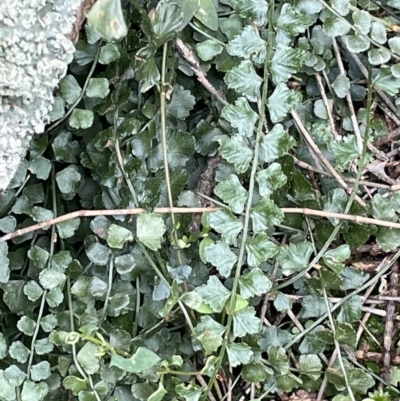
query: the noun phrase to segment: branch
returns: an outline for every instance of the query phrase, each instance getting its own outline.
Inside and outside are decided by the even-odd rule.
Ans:
[[[22,235],[76,218],[83,217],[105,216],[128,215],[138,215],[147,211],[142,208],[131,208],[129,209],[101,210],[82,210],[73,212],[24,228],[12,232],[0,237],[0,243]],[[375,219],[357,215],[346,215],[346,214],[306,208],[281,208],[281,212],[289,214],[302,214],[306,216],[317,216],[325,218],[334,218],[342,220],[352,221],[358,224],[370,224],[378,226],[387,227],[394,229],[400,229],[400,223],[393,222]],[[188,214],[194,213],[215,212],[224,208],[218,207],[161,207],[153,209],[153,213],[165,214],[165,213]]]

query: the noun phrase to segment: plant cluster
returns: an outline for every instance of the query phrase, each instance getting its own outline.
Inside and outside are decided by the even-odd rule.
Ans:
[[[400,369],[390,363],[399,337],[380,316],[394,316],[400,240],[399,205],[395,167],[384,170],[387,160],[397,154],[386,139],[398,121],[400,37],[397,26],[400,2],[389,0],[382,6],[374,1],[324,0],[177,0],[121,1],[128,35],[120,41],[105,41],[110,32],[86,25],[67,75],[60,82],[46,133],[35,137],[7,192],[0,199],[0,328],[0,399],[6,401],[78,400],[83,401],[239,400],[276,398],[345,401],[395,400],[399,395]],[[388,253],[368,273],[359,268],[355,254],[364,246]],[[382,353],[383,364],[356,358],[362,350]]]

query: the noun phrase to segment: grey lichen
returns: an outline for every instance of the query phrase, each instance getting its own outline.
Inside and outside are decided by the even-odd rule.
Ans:
[[[42,133],[48,120],[48,115],[54,101],[53,91],[67,71],[68,64],[72,61],[74,49],[73,45],[67,36],[71,29],[75,17],[75,13],[82,0],[7,0],[0,2],[0,193],[7,188],[34,134]]]

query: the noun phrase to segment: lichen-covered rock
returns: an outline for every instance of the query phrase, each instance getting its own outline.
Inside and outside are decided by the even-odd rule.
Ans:
[[[75,17],[75,13],[82,0],[2,0],[0,4],[0,192],[5,190],[13,177],[33,135],[37,133],[42,133],[48,120],[48,114],[52,107],[53,100],[53,91],[67,71],[68,64],[72,61],[74,48],[67,36],[71,29]]]

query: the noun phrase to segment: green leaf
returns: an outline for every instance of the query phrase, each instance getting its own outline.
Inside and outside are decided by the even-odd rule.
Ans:
[[[331,212],[337,212],[342,213],[345,209],[347,201],[347,196],[344,190],[340,188],[336,188],[329,191],[327,195],[323,197],[324,210]],[[339,223],[339,219],[328,217],[329,221],[334,225],[336,225]]]
[[[308,295],[303,298],[302,305],[303,312],[302,317],[305,319],[317,317],[320,317],[327,312],[327,308],[325,300],[323,297],[316,294],[311,294],[313,295]]]
[[[50,332],[57,326],[58,322],[58,321],[55,315],[51,314],[47,315],[40,319],[40,325],[44,332]]]
[[[276,50],[272,59],[270,67],[272,79],[275,85],[282,83],[286,83],[290,79],[292,75],[296,74],[303,66],[309,58],[310,56],[309,52],[306,51],[297,47],[294,48],[286,46],[278,42]]]
[[[17,323],[17,326],[18,330],[28,336],[32,336],[35,330],[36,325],[35,321],[26,316],[22,316]]]
[[[267,230],[275,225],[279,224],[283,221],[284,217],[282,210],[276,206],[273,201],[267,198],[264,198],[260,201],[259,201],[256,207],[252,208],[250,214],[252,221],[253,230],[256,234]]]
[[[229,205],[233,212],[239,214],[243,212],[244,208],[247,198],[247,192],[240,183],[239,178],[235,175],[230,175],[228,179],[220,183],[215,187],[214,191],[216,195]]]
[[[241,373],[244,380],[248,382],[254,383],[258,383],[262,382],[266,380],[273,375],[273,370],[267,367],[260,363],[249,363],[251,364],[246,364],[243,368]]]
[[[371,16],[369,12],[362,10],[357,11],[353,12],[352,16],[353,22],[354,20],[354,25],[362,34],[366,35],[369,33],[371,26],[371,20],[372,22]]]
[[[398,37],[393,37],[388,40],[388,43],[391,51],[396,54],[400,54],[400,38]]]
[[[254,296],[260,296],[266,293],[270,290],[272,286],[272,282],[268,278],[263,272],[260,268],[254,268],[248,273],[240,276],[238,280],[239,284],[240,292],[241,296],[246,299],[250,298]]]
[[[38,156],[33,159],[30,163],[28,169],[34,174],[35,174],[38,179],[45,180],[48,178],[51,170],[52,164],[48,159],[41,156]]]
[[[60,238],[64,239],[69,238],[74,236],[76,230],[79,228],[80,224],[80,220],[79,218],[75,218],[56,224],[56,225]]]
[[[199,340],[203,347],[205,351],[205,355],[209,355],[218,350],[218,349],[222,344],[222,336],[225,331],[225,327],[217,322],[209,316],[201,316],[201,321],[196,327],[194,331],[194,336]]]
[[[28,254],[28,258],[32,261],[32,265],[38,267],[39,269],[43,269],[46,265],[49,258],[50,253],[44,249],[40,248],[40,246],[35,245],[34,244],[30,250],[29,248]]]
[[[237,260],[237,255],[232,252],[227,244],[221,241],[214,244],[212,244],[205,248],[205,256],[207,261],[217,268],[222,277],[226,278],[230,276],[232,268]]]
[[[350,87],[350,81],[348,77],[344,74],[339,74],[336,78],[332,84],[332,86],[336,94],[339,98],[344,98],[349,93]]]
[[[292,308],[292,303],[290,298],[284,294],[278,291],[275,296],[274,301],[274,305],[275,309],[279,312],[286,312]]]
[[[237,173],[243,173],[247,171],[251,162],[253,157],[253,153],[245,141],[244,137],[240,135],[234,135],[229,139],[224,141],[219,148],[219,152],[222,157],[226,159],[229,163],[233,164]]]
[[[294,138],[289,135],[281,124],[276,124],[273,128],[262,140],[260,145],[259,162],[263,163],[267,163],[271,162],[280,157],[284,155],[294,146],[295,142]]]
[[[345,137],[342,141],[337,140],[333,140],[328,142],[328,148],[336,158],[336,165],[339,169],[343,170],[347,168],[352,161],[360,156],[360,152],[357,143],[357,139],[355,135]]]
[[[94,119],[94,115],[92,111],[88,110],[81,109],[75,108],[73,111],[69,120],[69,123],[72,128],[79,129],[86,129],[91,127],[93,123]]]
[[[273,93],[268,99],[267,103],[267,107],[269,111],[272,122],[275,123],[282,121],[290,111],[301,103],[302,97],[301,93],[290,89],[283,83],[279,83],[275,88]]]
[[[204,41],[197,44],[196,45],[196,51],[201,60],[205,61],[209,61],[213,59],[214,57],[222,52],[224,48],[221,44],[214,40],[210,39]]]
[[[342,304],[339,314],[337,318],[340,323],[347,323],[352,324],[359,321],[361,317],[361,313],[362,301],[361,297],[357,296],[354,296]]]
[[[77,359],[86,373],[89,374],[95,374],[100,368],[100,357],[98,354],[98,346],[90,342],[86,342],[84,346],[80,350],[77,355]]]
[[[91,78],[89,81],[85,94],[87,96],[93,98],[100,98],[102,99],[106,97],[109,93],[110,92],[109,87],[109,83],[107,79],[105,78]]]
[[[8,348],[6,340],[3,334],[0,331],[0,359],[4,359],[6,357],[8,350]]]
[[[264,0],[251,0],[247,1],[235,0],[230,0],[229,2],[235,10],[239,13],[242,18],[245,18],[252,22],[255,21],[258,26],[262,26],[266,24],[267,20],[267,15],[269,4]]]
[[[31,211],[31,216],[34,221],[38,222],[42,222],[51,220],[53,217],[54,216],[52,211],[38,206],[34,206]]]
[[[356,333],[352,326],[352,325],[346,323],[344,324],[337,322],[335,324],[335,338],[338,342],[342,344],[346,344],[352,347],[355,347],[357,341],[356,337]]]
[[[79,97],[82,91],[82,90],[79,84],[74,76],[70,75],[66,75],[60,82],[60,88],[61,92],[63,95],[63,97],[67,104],[73,104]]]
[[[48,268],[42,270],[39,275],[39,281],[42,287],[49,290],[53,289],[64,284],[66,279],[66,275],[54,269],[48,269]]]
[[[4,370],[0,370],[0,382],[1,394],[2,400],[7,401],[15,401],[16,399],[16,388],[17,386],[12,385],[6,376]]]
[[[216,126],[207,122],[206,120],[202,120],[196,127],[196,132],[195,130],[194,136],[196,140],[195,146],[195,150],[202,155],[206,156],[207,155],[211,156],[215,155],[218,145],[217,141],[214,141],[214,137],[222,135],[222,131]]]
[[[299,359],[299,369],[302,374],[306,375],[312,379],[312,380],[316,380],[320,377],[322,369],[322,364],[320,360],[317,355],[311,355],[313,354],[309,355],[301,355]]]
[[[261,63],[264,61],[266,54],[266,42],[260,38],[254,27],[249,25],[242,30],[241,34],[237,36],[232,40],[228,43],[227,50],[230,55],[240,57],[251,60],[256,63]]]
[[[173,116],[178,119],[183,120],[188,117],[196,102],[194,97],[189,90],[185,90],[181,85],[175,85],[173,89],[172,96],[170,102],[167,104],[166,111],[167,114]]]
[[[396,222],[398,219],[396,212],[396,208],[395,204],[390,200],[392,199],[383,198],[381,194],[375,194],[372,200],[368,203],[366,211],[370,214],[376,219],[384,220],[389,221]]]
[[[210,306],[213,311],[218,313],[221,312],[225,304],[231,293],[227,290],[216,276],[210,276],[206,284],[195,288],[195,292],[197,292],[202,298],[205,303]]]
[[[375,41],[380,44],[385,44],[387,40],[386,31],[386,29],[383,23],[379,21],[373,21],[371,27],[371,33],[370,31],[371,38]],[[390,39],[388,42],[390,48]]]
[[[176,32],[182,24],[182,14],[179,6],[175,4],[165,0],[161,0],[157,5],[154,19],[153,24],[153,30],[155,35],[156,43],[160,46],[170,40],[175,36]]]
[[[278,391],[286,393],[289,392],[293,391],[293,389],[298,387],[302,385],[303,383],[301,379],[295,376],[291,373],[287,373],[289,374],[281,375],[276,377],[276,385],[278,389]]]
[[[255,316],[256,311],[253,307],[249,306],[245,308],[238,311],[233,314],[233,333],[235,337],[243,337],[247,334],[255,334],[259,332],[261,328],[261,322],[259,318]]]
[[[346,16],[350,11],[350,1],[348,0],[332,0],[331,2],[332,8],[338,12],[341,16]]]
[[[39,383],[35,383],[29,380],[24,382],[23,387],[21,393],[21,401],[41,401],[45,398],[48,393],[48,387],[47,383],[43,382]]]
[[[183,397],[186,401],[198,401],[203,391],[203,389],[192,382],[189,382],[186,386],[182,383],[177,385],[175,388],[175,390],[179,396]]]
[[[385,252],[389,252],[392,251],[397,248],[400,244],[400,230],[387,227],[380,227],[376,236],[377,243],[380,248]]]
[[[289,362],[288,357],[284,348],[277,346],[270,346],[268,349],[268,361],[271,366],[275,369],[282,375],[285,375],[289,373]]]
[[[400,87],[400,79],[395,78],[392,74],[390,68],[383,68],[383,67],[379,69],[378,73],[373,80],[372,83],[377,86],[389,95],[392,96],[396,95],[399,91]]]
[[[126,36],[128,31],[125,22],[120,1],[111,1],[105,0],[94,3],[87,15],[88,25],[91,28],[101,37],[107,41],[118,40]]]
[[[160,382],[158,387],[156,391],[149,396],[148,401],[161,401],[168,392],[165,389],[162,382]]]
[[[76,141],[72,141],[72,136],[70,132],[63,130],[57,136],[52,143],[52,147],[56,160],[61,161],[72,163],[76,163],[81,150],[79,143]]]
[[[230,365],[233,367],[239,366],[240,364],[244,364],[244,365],[248,364],[251,360],[253,356],[253,352],[250,346],[245,343],[229,343],[226,348]]]
[[[10,365],[5,369],[4,373],[4,377],[8,382],[10,384],[14,387],[19,387],[17,386],[23,385],[22,384],[26,377],[26,373],[21,370],[18,366],[14,365]],[[2,384],[2,392],[4,391],[4,387],[3,386],[7,384],[5,383],[1,383],[2,379],[0,377],[0,383]]]
[[[228,87],[235,90],[239,93],[247,97],[248,100],[255,102],[260,98],[260,87],[263,79],[257,75],[254,69],[253,64],[251,61],[246,60],[241,62],[241,64],[227,72],[224,79]]]
[[[292,336],[288,331],[281,329],[275,326],[264,326],[261,334],[258,340],[258,343],[262,351],[265,352],[269,349],[270,346],[275,346],[280,347],[284,345],[289,342]]]
[[[323,260],[326,266],[333,270],[335,273],[339,273],[345,268],[344,262],[349,258],[351,253],[349,245],[341,245],[334,249],[327,251],[323,256]]]
[[[243,222],[237,219],[230,210],[224,209],[208,215],[208,222],[211,228],[221,234],[222,239],[228,244],[233,245],[235,242],[237,237],[243,228]]]
[[[115,224],[111,224],[108,229],[107,243],[110,247],[119,249],[123,249],[124,245],[127,241],[132,241],[133,239],[133,235],[131,231],[121,226]]]
[[[261,196],[268,196],[272,194],[277,189],[281,187],[286,184],[287,180],[286,176],[283,174],[282,169],[280,164],[276,163],[271,163],[268,168],[260,171],[256,175],[256,180],[259,186],[259,192]]]
[[[104,266],[108,263],[109,257],[111,253],[110,249],[103,245],[97,242],[91,244],[86,251],[86,254],[90,261],[95,264],[100,266]]]
[[[9,348],[9,355],[14,359],[21,363],[25,363],[30,353],[29,349],[20,341],[14,341]]]
[[[213,31],[218,31],[218,17],[214,2],[211,0],[200,0],[200,5],[197,11],[194,15],[194,17],[207,27]]]
[[[87,388],[87,383],[85,379],[81,379],[75,376],[66,376],[63,381],[63,385],[66,389],[71,391],[74,395],[78,395],[80,391],[88,389]]]
[[[137,223],[137,238],[145,245],[150,249],[155,251],[160,248],[161,244],[162,237],[166,231],[166,227],[163,220],[161,216],[153,213],[143,213],[138,216]]]
[[[233,126],[231,127],[237,128],[239,134],[244,136],[251,137],[254,132],[254,125],[258,119],[258,115],[250,106],[246,98],[241,97],[236,100],[234,105],[228,105],[223,108],[221,115],[224,118]]]
[[[153,352],[148,349],[143,347],[139,347],[133,355],[129,358],[124,358],[120,356],[114,352],[111,353],[111,357],[110,366],[115,366],[124,371],[131,373],[141,373],[151,368],[160,361],[160,357]]]
[[[56,180],[60,191],[66,194],[76,191],[79,187],[82,181],[82,177],[78,170],[77,166],[73,165],[70,165],[56,174]]]
[[[379,65],[387,63],[391,58],[391,52],[386,49],[380,49],[382,48],[374,49],[376,48],[372,49],[368,52],[368,61],[369,61],[371,65]]]
[[[51,366],[49,362],[47,361],[43,361],[31,366],[31,377],[33,381],[40,381],[46,379],[50,376],[51,372]]]
[[[361,271],[356,270],[354,267],[350,266],[346,266],[341,272],[342,283],[340,288],[344,291],[361,287],[369,278],[369,274],[367,274]]]
[[[0,242],[0,283],[7,283],[9,279],[10,272],[9,265],[9,260],[7,256],[8,252],[7,242]]]
[[[265,262],[268,258],[272,258],[274,256],[278,253],[278,248],[273,242],[269,241],[267,233],[260,233],[251,238],[247,238],[246,242],[247,262],[250,267],[257,267],[260,263]]]
[[[323,25],[323,31],[327,36],[331,37],[335,37],[345,35],[350,31],[351,27],[350,23],[348,21],[340,19],[334,16],[329,16],[331,17],[326,18]]]
[[[0,220],[0,231],[2,231],[4,233],[9,233],[14,231],[17,223],[17,220],[12,216],[7,216],[1,219]]]
[[[354,34],[356,35],[346,35],[344,38],[344,42],[349,52],[356,53],[360,53],[365,51],[369,49],[370,47],[370,43],[367,39],[360,35]]]
[[[117,45],[116,45],[112,43],[107,43],[107,44],[101,47],[98,61],[101,64],[107,65],[114,61],[118,60],[120,57],[120,53]]]
[[[317,15],[314,15],[307,12],[303,13],[297,10],[289,3],[284,3],[281,9],[280,15],[277,20],[277,27],[281,29],[292,36],[296,36],[300,34],[305,32],[307,28],[313,24],[317,20]]]
[[[307,268],[309,261],[309,259],[313,251],[312,245],[308,242],[303,242],[299,244],[291,244],[287,246],[281,247],[280,251],[276,259],[280,262],[283,274],[287,276],[293,274],[294,272],[303,270]]]

